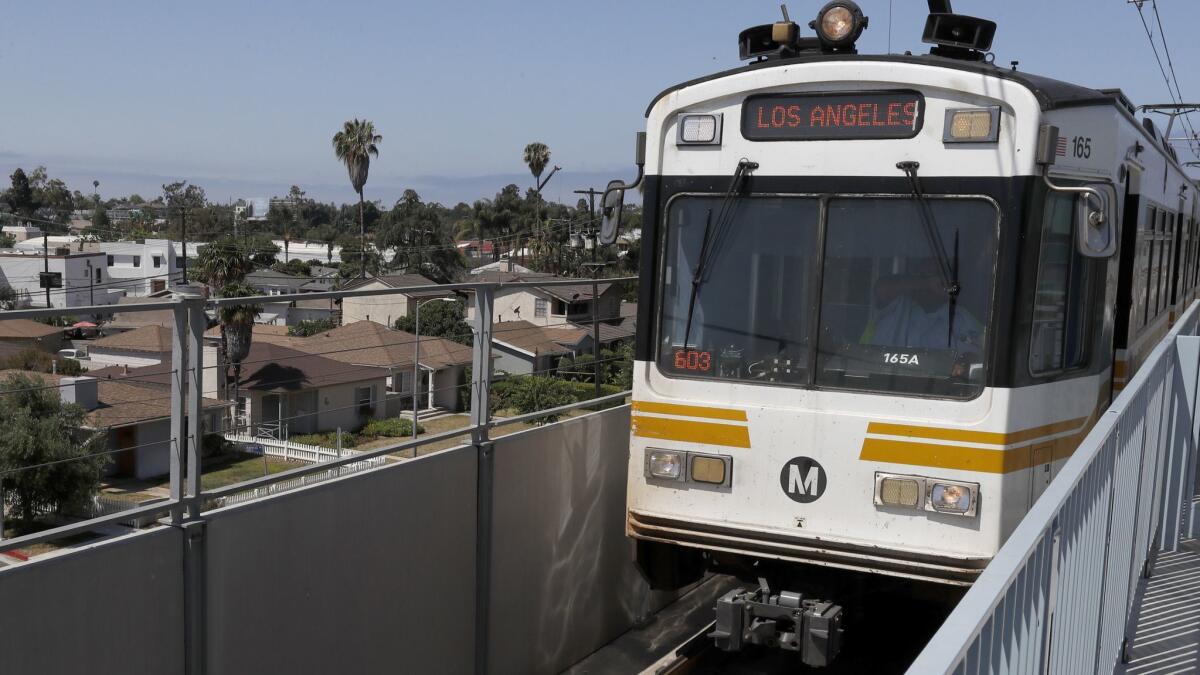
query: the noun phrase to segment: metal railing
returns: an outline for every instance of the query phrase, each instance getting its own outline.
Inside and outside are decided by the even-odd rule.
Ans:
[[[636,276],[601,279],[552,279],[531,281],[442,284],[380,289],[336,291],[286,295],[207,299],[183,296],[170,302],[118,305],[121,312],[172,311],[173,339],[169,372],[171,427],[169,450],[168,499],[0,541],[0,553],[87,532],[107,524],[169,518],[169,523],[177,526],[198,518],[204,509],[244,501],[325,480],[383,462],[385,456],[411,451],[414,458],[420,446],[469,437],[469,443],[480,447],[488,442],[491,429],[624,399],[627,392],[582,401],[516,417],[494,419],[488,403],[492,380],[493,300],[500,289],[555,287],[634,282]],[[205,491],[201,486],[201,434],[195,426],[202,420],[203,370],[219,366],[204,363],[203,334],[210,322],[209,315],[224,306],[308,299],[337,299],[402,295],[422,291],[471,292],[475,317],[471,330],[473,341],[471,380],[454,388],[470,387],[470,424],[442,433],[433,433],[371,449],[344,453],[340,456],[320,457],[321,461]],[[87,314],[101,307],[72,307],[1,311],[0,321],[21,318],[28,319]],[[593,300],[593,311],[600,311],[598,299]],[[114,306],[102,306],[105,312],[113,311]],[[238,429],[211,430],[236,433]]]
[[[1139,578],[1151,574],[1156,552],[1176,551],[1181,534],[1189,530],[1196,468],[1196,391],[1200,337],[1196,337],[1200,303],[1194,303],[1149,357],[1071,457],[909,669],[912,675],[995,673],[1110,673],[1131,646],[1131,613]]]

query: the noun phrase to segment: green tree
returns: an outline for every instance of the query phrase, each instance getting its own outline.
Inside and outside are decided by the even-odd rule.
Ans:
[[[332,330],[338,327],[337,322],[331,318],[326,319],[302,320],[298,324],[288,327],[288,336],[305,337]]]
[[[473,344],[471,329],[465,319],[466,315],[464,302],[457,300],[427,302],[420,307],[420,336],[440,337],[466,345]],[[415,316],[407,315],[397,319],[394,323],[396,329],[412,333],[416,332]]]
[[[6,193],[5,198],[14,213],[21,216],[32,217],[36,211],[37,205],[27,176],[22,168],[17,168],[10,177],[11,187]]]
[[[363,207],[364,202],[363,189],[368,177],[370,160],[371,156],[378,157],[378,146],[382,141],[382,136],[377,134],[372,121],[355,119],[344,123],[343,130],[334,134],[332,142],[336,158],[345,164],[352,185],[359,198],[360,250],[366,250],[366,235]],[[365,266],[360,266],[360,276],[365,276],[366,270]]]
[[[456,280],[466,266],[442,220],[443,206],[435,203],[423,203],[416,191],[408,189],[388,214],[376,241],[381,249],[395,249],[391,264],[393,268],[423,274],[441,283],[448,283]]]
[[[277,262],[271,266],[273,270],[287,274],[306,277],[311,276],[310,267],[308,261],[294,258],[285,263]]]
[[[0,233],[0,249],[15,247],[16,242],[15,235],[8,233]]]
[[[215,289],[222,289],[231,284],[242,282],[248,274],[254,270],[254,265],[238,240],[232,237],[224,237],[199,248],[193,266],[193,278],[206,284]]]
[[[98,231],[106,231],[111,229],[111,222],[107,214],[105,207],[101,204],[97,204],[93,212],[91,223],[91,229]]]
[[[227,362],[233,364],[234,371],[232,400],[237,402],[242,363],[249,353],[253,336],[253,328],[255,320],[261,311],[261,306],[253,304],[222,305],[218,311]],[[242,283],[231,283],[220,290],[220,297],[225,298],[250,297],[260,294],[256,290]]]
[[[555,377],[537,376],[523,376],[506,381],[499,389],[502,393],[496,409],[509,408],[516,410],[518,414],[528,414],[573,403],[576,399],[573,388],[566,382]],[[546,423],[556,421],[560,415],[548,415],[536,419],[536,423]]]
[[[41,380],[15,373],[0,383],[0,419],[6,421],[0,427],[0,468],[3,490],[22,526],[28,529],[41,514],[78,512],[87,507],[99,488],[101,471],[109,459],[100,453],[104,448],[105,434],[83,430],[86,412],[75,404],[63,404],[54,389],[45,389]]]
[[[368,276],[379,276],[386,270],[386,263],[382,255],[376,247],[369,245],[364,254],[360,246],[360,241],[356,238],[346,238],[342,239],[340,257],[339,276],[343,279],[364,278]]]
[[[10,310],[16,308],[17,298],[17,293],[12,287],[6,284],[0,284],[0,310]],[[1,249],[6,247],[0,244]]]

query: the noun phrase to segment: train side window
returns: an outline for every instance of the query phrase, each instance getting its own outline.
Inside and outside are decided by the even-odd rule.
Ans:
[[[1157,277],[1158,282],[1156,312],[1156,317],[1166,307],[1169,293],[1169,287],[1171,244],[1171,236],[1168,231],[1169,213],[1160,209],[1158,216],[1158,229],[1159,237],[1156,261],[1158,266]]]
[[[1052,191],[1047,196],[1043,219],[1037,283],[1035,292],[1029,365],[1032,374],[1045,374],[1082,366],[1086,361],[1088,273],[1089,267],[1086,259],[1079,254],[1073,240],[1076,196]]]
[[[1145,224],[1144,235],[1145,235],[1144,244],[1146,248],[1145,266],[1145,292],[1142,325],[1149,325],[1151,319],[1157,314],[1153,311],[1157,298],[1156,293],[1155,258],[1157,211],[1154,207],[1149,207]]]

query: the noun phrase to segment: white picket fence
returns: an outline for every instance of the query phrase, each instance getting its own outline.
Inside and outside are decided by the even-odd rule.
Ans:
[[[266,454],[292,460],[316,463],[359,454],[353,450],[330,448],[280,440],[267,437],[258,437],[243,433],[235,433],[231,432],[223,434],[226,440],[233,442],[258,445],[262,447]],[[377,458],[372,461],[377,465],[383,461]]]
[[[321,472],[282,481],[217,498],[213,507],[223,507],[241,503],[315,484],[383,465],[386,461],[382,456],[353,462]],[[323,447],[254,436],[242,433],[226,433],[223,437],[232,442],[260,445],[265,454],[286,459],[314,463],[358,455],[357,451]]]

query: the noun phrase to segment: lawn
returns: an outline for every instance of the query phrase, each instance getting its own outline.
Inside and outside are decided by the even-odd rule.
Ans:
[[[304,462],[286,460],[270,456],[265,457],[248,453],[236,451],[203,460],[201,480],[202,490],[206,491],[280,472],[308,465]]]
[[[204,458],[202,462],[201,489],[207,491],[233,484],[307,465],[307,463],[287,460],[270,456],[265,457],[240,451],[233,451],[214,457]],[[169,490],[169,483],[164,480],[158,487]]]
[[[417,437],[439,434],[463,428],[463,435],[440,441],[423,445],[418,448],[418,454],[422,455],[470,443],[470,417],[466,414],[453,414],[419,421],[425,431]],[[494,438],[533,428],[533,424],[521,422],[492,429],[489,435]],[[360,444],[353,449],[360,452],[392,445],[407,440],[398,438],[381,438],[370,442]],[[393,453],[399,456],[411,456],[411,450],[406,450],[401,453]]]

